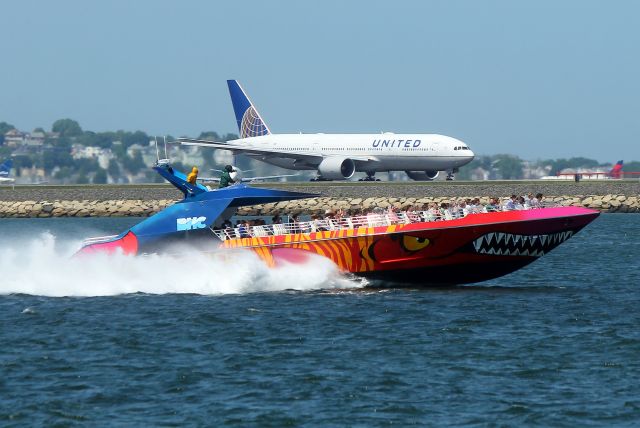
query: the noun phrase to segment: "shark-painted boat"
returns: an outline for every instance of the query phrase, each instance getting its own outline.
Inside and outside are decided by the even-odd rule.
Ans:
[[[459,218],[397,213],[382,213],[365,217],[299,222],[238,228],[223,228],[223,223],[234,215],[239,207],[314,197],[314,194],[251,187],[243,184],[212,190],[200,184],[189,184],[184,174],[172,168],[168,162],[162,160],[153,169],[184,193],[185,198],[116,236],[88,239],[78,253],[117,252],[133,255],[160,252],[170,252],[182,243],[201,251],[231,251],[241,249],[253,251],[267,264],[274,267],[284,263],[305,263],[313,253],[330,259],[343,271],[389,284],[423,286],[472,283],[499,277],[526,266],[570,238],[596,218],[600,212],[580,207],[557,207],[467,214]]]

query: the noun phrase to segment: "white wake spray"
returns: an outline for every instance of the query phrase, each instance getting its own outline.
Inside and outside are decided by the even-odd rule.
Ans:
[[[53,297],[72,296],[109,296],[141,292],[151,294],[184,293],[207,295],[244,293],[289,290],[304,290],[360,287],[362,283],[344,278],[330,261],[319,256],[311,258],[309,262],[301,265],[289,265],[273,269],[269,268],[252,252],[235,252],[222,257],[183,250],[183,256],[153,255],[138,257],[102,254],[72,258],[73,250],[78,244],[57,242],[53,235],[47,233],[38,238],[25,243],[3,242],[3,247],[0,251],[0,295],[18,293]]]

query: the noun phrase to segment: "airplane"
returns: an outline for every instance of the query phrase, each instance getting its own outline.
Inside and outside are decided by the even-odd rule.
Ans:
[[[274,175],[270,176],[262,176],[246,177],[243,175],[247,172],[252,171],[250,170],[244,171],[237,167],[232,166],[232,170],[229,174],[232,180],[236,183],[243,183],[276,179],[279,179],[285,177],[291,177],[299,175],[297,174]],[[211,182],[220,183],[220,177],[204,177],[202,178],[198,178],[197,181],[204,182]],[[215,169],[211,169],[212,171],[221,173],[224,171]]]
[[[472,161],[475,156],[468,145],[457,139],[447,136],[435,134],[397,134],[386,132],[379,134],[273,134],[237,80],[227,80],[228,86],[240,135],[239,139],[223,142],[179,137],[178,142],[184,145],[192,145],[229,150],[236,154],[245,154],[251,158],[283,168],[297,170],[318,170],[317,180],[343,180],[351,178],[355,172],[366,172],[365,181],[375,181],[375,172],[405,171],[409,178],[419,181],[430,181],[436,179],[441,171],[447,171],[447,180],[452,180],[458,168]]]
[[[3,162],[0,166],[0,184],[15,184],[15,179],[10,176],[10,172],[13,165],[13,160],[10,158]]]
[[[608,176],[615,179],[619,179],[622,177],[623,161],[624,160],[619,160],[608,173]]]
[[[622,179],[624,174],[636,175],[636,172],[623,172],[623,160],[619,160],[609,171],[585,171],[567,172],[563,173],[561,172],[554,176],[545,176],[541,179],[550,180],[556,179],[561,180],[565,179],[578,180],[582,179],[589,180],[618,179]]]

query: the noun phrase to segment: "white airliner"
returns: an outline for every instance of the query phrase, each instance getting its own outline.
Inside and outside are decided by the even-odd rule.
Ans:
[[[228,150],[236,154],[244,154],[252,158],[284,168],[296,170],[317,170],[319,180],[341,180],[351,178],[355,172],[363,172],[367,174],[366,181],[373,180],[376,172],[405,171],[409,177],[415,180],[426,181],[435,179],[441,171],[448,171],[447,179],[453,179],[453,174],[462,166],[470,162],[475,156],[466,144],[456,138],[435,134],[396,134],[392,133],[368,134],[273,134],[236,80],[227,80],[241,139],[224,142],[184,138],[177,139],[181,144],[202,146]]]

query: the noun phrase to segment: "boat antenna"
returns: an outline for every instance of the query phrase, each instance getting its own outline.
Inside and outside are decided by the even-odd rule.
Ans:
[[[157,164],[159,164],[160,163],[159,152],[157,137],[157,136],[154,137],[155,143],[156,154],[157,160]]]
[[[165,134],[164,139],[164,147],[165,155],[165,159],[169,159],[167,153],[167,139]]]

